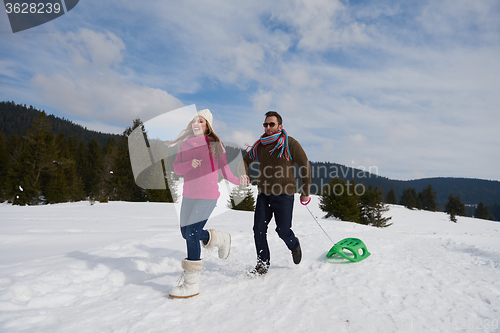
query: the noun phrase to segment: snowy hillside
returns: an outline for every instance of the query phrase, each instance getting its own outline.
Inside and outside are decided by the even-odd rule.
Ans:
[[[399,206],[391,206],[392,226],[383,229],[324,219],[315,196],[309,206],[331,238],[337,241],[347,237],[356,237],[363,240],[371,253],[370,257],[358,263],[333,263],[325,261],[325,255],[333,245],[296,197],[293,230],[301,240],[304,256],[301,265],[294,265],[290,253],[271,227],[269,235],[271,251],[271,269],[265,277],[250,279],[245,273],[255,265],[255,257],[252,230],[253,213],[232,211],[214,216],[206,227],[230,232],[233,240],[231,255],[226,261],[218,259],[216,253],[203,253],[205,265],[201,278],[201,293],[197,297],[181,300],[168,298],[168,290],[177,283],[186,249],[178,227],[177,215],[173,204],[113,202],[91,205],[87,202],[25,207],[0,204],[0,332],[320,332],[499,332],[500,310],[500,223],[459,217],[457,224],[450,222],[446,214],[409,210]]]

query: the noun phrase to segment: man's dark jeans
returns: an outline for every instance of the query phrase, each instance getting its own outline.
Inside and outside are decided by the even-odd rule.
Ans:
[[[257,253],[257,259],[269,264],[270,262],[270,253],[267,240],[267,232],[268,226],[274,214],[276,224],[276,231],[281,239],[283,240],[290,251],[294,250],[298,245],[297,239],[291,229],[292,225],[292,219],[294,199],[294,195],[267,195],[261,192],[257,198],[254,219],[254,228],[253,226],[255,244]]]

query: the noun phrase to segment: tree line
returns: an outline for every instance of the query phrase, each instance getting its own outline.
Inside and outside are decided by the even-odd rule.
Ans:
[[[135,184],[130,162],[127,137],[137,126],[143,126],[139,118],[118,137],[111,136],[103,147],[95,136],[88,143],[82,138],[76,135],[67,136],[63,133],[55,134],[45,112],[40,112],[35,118],[26,135],[11,134],[7,136],[4,132],[0,132],[0,200],[10,202],[17,205],[34,205],[86,200],[105,202],[112,200],[137,201],[173,201],[172,194],[169,190],[144,190]]]
[[[62,132],[56,135],[51,124],[53,119],[44,112],[37,111],[30,126],[26,130],[26,135],[18,135],[12,132],[8,136],[4,131],[0,131],[0,201],[6,201],[18,205],[27,205],[48,204],[86,200],[104,202],[112,201],[157,202],[174,202],[178,197],[174,186],[166,186],[167,190],[158,190],[144,189],[136,185],[130,161],[128,138],[135,129],[141,127],[145,140],[149,142],[142,121],[138,119],[119,136],[110,136],[103,146],[96,135],[88,140],[74,133],[68,137]],[[228,205],[229,207],[238,210],[253,210],[255,203],[250,187],[240,187],[233,188]],[[164,165],[163,170],[153,167],[140,174],[140,178],[152,177],[154,172],[162,172],[167,182],[177,182],[179,177]],[[226,147],[228,157],[240,153],[240,148]],[[165,161],[171,165],[173,161]],[[243,200],[237,197],[243,196]]]
[[[321,189],[319,207],[326,213],[326,217],[335,217],[343,221],[348,221],[378,227],[388,227],[393,223],[387,223],[391,218],[383,215],[388,211],[388,205],[384,202],[383,193],[379,188],[366,187],[362,184],[356,184],[355,180],[346,180],[336,177]]]
[[[322,188],[320,194],[320,208],[326,213],[326,217],[335,217],[343,221],[348,221],[378,227],[386,227],[392,224],[387,222],[392,218],[384,215],[389,209],[388,204],[399,204],[411,209],[425,210],[434,212],[438,210],[438,206],[436,202],[436,193],[430,184],[424,189],[417,193],[415,189],[411,188],[405,189],[398,202],[395,193],[392,187],[384,197],[382,190],[377,187],[366,186],[353,180],[346,180],[336,176],[332,181]],[[460,195],[456,195],[450,194],[447,202],[445,206],[445,212],[449,214],[450,220],[457,223],[457,216],[467,216],[465,205],[461,202]],[[482,219],[488,219],[491,217],[485,204],[481,202],[476,206],[474,217]]]
[[[334,178],[339,178],[352,183],[362,184],[366,187],[378,188],[383,194],[387,203],[407,205],[413,209],[425,209],[433,211],[445,211],[451,193],[455,197],[459,197],[465,208],[464,216],[471,216],[493,220],[500,221],[500,182],[479,179],[457,178],[430,178],[407,181],[394,180],[378,175],[376,168],[364,167],[351,167],[329,162],[311,162],[312,169],[317,170],[312,176],[312,182],[319,191],[311,193],[320,195],[325,183],[329,183]],[[429,186],[434,190],[434,195],[430,197]],[[431,202],[425,201],[432,197]]]
[[[373,166],[362,166],[352,167],[330,162],[320,162],[310,161],[311,165],[314,171],[312,178],[312,183],[315,184],[314,189],[320,189],[332,179],[336,177],[351,181],[355,180],[357,184],[362,183],[366,186],[377,187],[387,194],[392,188],[398,198],[406,188],[414,188],[417,192],[423,190],[430,184],[436,192],[436,201],[438,205],[438,210],[444,210],[444,206],[448,199],[449,194],[460,195],[461,200],[467,205],[476,205],[481,201],[490,209],[490,213],[499,212],[495,216],[500,220],[500,211],[497,210],[500,203],[500,182],[498,181],[468,178],[456,178],[448,177],[428,178],[404,181],[391,179],[378,175],[379,169]],[[470,206],[466,206],[469,215],[472,215]]]
[[[425,210],[434,212],[439,210],[436,200],[436,193],[430,183],[427,187],[418,193],[414,188],[408,188],[404,189],[398,203],[394,190],[392,188],[387,194],[384,201],[389,204],[399,204],[411,209]],[[468,216],[465,205],[461,200],[459,194],[455,195],[451,192],[450,194],[444,208],[444,212],[448,213],[452,222],[457,222],[456,216]],[[472,216],[476,218],[494,220],[494,216],[489,211],[487,206],[482,201],[476,207]]]

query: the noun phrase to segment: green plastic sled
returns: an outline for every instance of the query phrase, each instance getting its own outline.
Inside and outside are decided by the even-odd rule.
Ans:
[[[355,238],[346,238],[336,243],[329,251],[326,256],[327,258],[331,258],[335,255],[339,255],[344,258],[352,262],[358,262],[367,258],[370,254],[367,249],[365,244],[359,239]]]

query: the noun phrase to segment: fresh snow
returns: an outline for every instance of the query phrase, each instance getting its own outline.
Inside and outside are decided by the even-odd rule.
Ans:
[[[187,253],[179,231],[175,204],[114,202],[91,205],[87,202],[22,207],[0,203],[0,332],[301,332],[500,332],[500,223],[458,216],[458,223],[450,222],[447,215],[440,212],[412,211],[400,206],[391,206],[387,216],[392,216],[392,226],[382,229],[323,218],[324,213],[318,208],[319,198],[314,196],[309,207],[327,234],[336,241],[349,237],[362,238],[372,256],[358,263],[326,261],[325,255],[333,245],[296,196],[293,230],[300,239],[304,257],[300,265],[293,265],[291,254],[276,234],[272,221],[269,232],[272,264],[268,275],[252,279],[245,274],[256,264],[252,230],[253,212],[227,211],[210,219],[206,227],[230,232],[232,236],[231,256],[226,260],[218,259],[216,251],[202,253],[205,264],[200,281],[201,295],[188,299],[169,299],[168,292],[181,275],[181,262]],[[226,205],[225,199],[220,199],[219,206]]]

